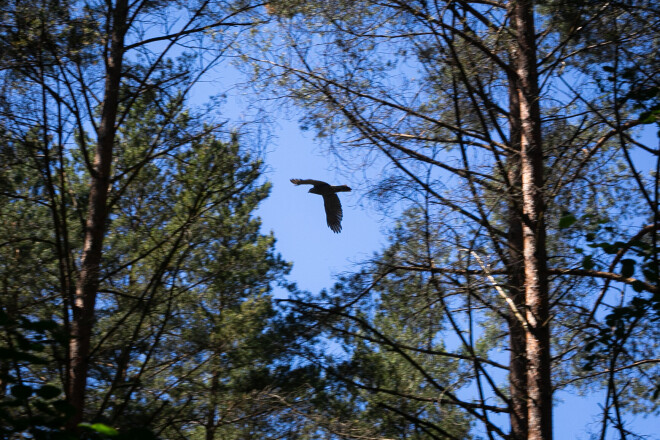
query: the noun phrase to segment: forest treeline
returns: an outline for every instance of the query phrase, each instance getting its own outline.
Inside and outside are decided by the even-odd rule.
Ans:
[[[552,439],[557,391],[578,392],[600,401],[601,414],[581,427],[595,438],[639,439],[631,415],[658,416],[660,391],[659,327],[660,65],[660,5],[651,0],[413,0],[137,1],[13,0],[0,3],[0,434],[1,438],[323,439]],[[267,130],[259,119],[244,125],[222,117],[222,98],[198,105],[200,85],[230,61],[243,75],[245,98],[265,116],[286,105],[354,177],[377,176],[362,182],[373,208],[403,210],[400,217],[382,227],[390,232],[388,245],[323,292],[300,292],[289,275],[291,264],[276,251],[274,234],[263,231],[255,210],[271,191],[257,133]],[[273,299],[275,289],[289,292],[287,299]]]

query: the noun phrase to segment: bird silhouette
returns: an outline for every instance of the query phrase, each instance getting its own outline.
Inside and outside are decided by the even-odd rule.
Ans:
[[[290,180],[293,184],[298,185],[309,184],[314,186],[307,192],[320,195],[323,197],[327,223],[328,226],[333,232],[338,233],[342,230],[341,221],[343,217],[343,213],[342,208],[337,192],[350,192],[351,188],[345,185],[333,186],[325,182],[311,179],[292,179]]]

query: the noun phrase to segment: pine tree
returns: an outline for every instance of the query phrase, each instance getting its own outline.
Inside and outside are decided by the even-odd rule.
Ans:
[[[654,408],[653,396],[642,389],[656,389],[648,380],[656,369],[650,335],[656,335],[652,298],[657,297],[658,148],[636,138],[636,128],[657,122],[657,61],[654,56],[660,12],[650,1],[598,4],[591,2],[517,1],[270,2],[270,11],[282,24],[264,44],[262,54],[251,59],[258,78],[266,76],[273,93],[286,96],[302,109],[302,127],[313,129],[348,166],[372,161],[377,169],[387,169],[382,178],[367,183],[376,199],[386,206],[400,200],[420,208],[406,240],[420,241],[419,250],[383,259],[372,284],[387,283],[391,277],[424,272],[434,290],[433,300],[447,299],[443,319],[456,323],[447,327],[460,341],[459,348],[444,356],[468,355],[474,360],[471,377],[484,414],[470,414],[488,438],[552,439],[552,391],[578,382],[593,388],[599,378],[608,377],[601,432],[613,427],[625,436],[624,400]],[[476,341],[463,338],[476,323],[501,331],[490,343],[502,344],[509,354],[508,362],[490,358],[509,371],[507,388],[499,386],[493,365],[478,361]],[[611,355],[594,358],[588,352],[609,337],[607,330],[616,320],[621,326]],[[603,320],[603,316],[620,309],[636,310],[637,318]],[[475,395],[466,391],[451,404],[466,410]],[[509,414],[508,430],[488,415],[501,410]],[[600,363],[598,371],[585,375],[580,369],[588,358]],[[335,313],[351,314],[354,304],[349,300],[335,304]],[[634,388],[618,380],[616,375],[634,372]],[[639,166],[648,160],[654,173],[644,175]],[[288,46],[288,52],[267,50],[275,44]],[[446,338],[446,331],[437,330],[436,338]],[[373,350],[393,344],[381,341]],[[632,159],[633,149],[645,159]],[[616,288],[625,292],[618,300]],[[401,353],[400,362],[411,362]]]
[[[49,343],[47,366],[24,364],[24,382],[60,387],[67,403],[74,408],[66,428],[76,430],[82,422],[100,422],[120,428],[150,427],[157,435],[174,436],[182,432],[213,438],[244,438],[245,432],[273,433],[283,428],[254,420],[267,412],[275,420],[283,407],[269,393],[277,388],[277,365],[287,365],[287,341],[273,347],[270,330],[276,312],[270,296],[275,284],[282,283],[289,266],[274,252],[274,236],[260,233],[260,222],[253,213],[270,188],[262,179],[262,162],[205,110],[188,107],[186,98],[200,77],[220,61],[225,50],[240,37],[229,29],[252,27],[259,16],[254,5],[221,3],[127,2],[121,1],[95,5],[77,2],[33,3],[14,2],[2,5],[2,137],[0,245],[3,259],[0,307],[13,319],[20,315],[36,320],[55,320],[69,337]],[[14,366],[1,363],[2,372]]]

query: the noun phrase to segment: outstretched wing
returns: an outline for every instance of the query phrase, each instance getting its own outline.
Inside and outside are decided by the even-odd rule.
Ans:
[[[290,179],[291,182],[296,185],[307,184],[316,185],[314,186],[321,185],[319,186],[329,185],[328,183],[321,181],[310,179]]]
[[[333,232],[338,233],[342,230],[341,221],[343,217],[343,213],[340,201],[336,194],[332,193],[332,194],[323,195],[324,204],[326,215],[327,224]]]

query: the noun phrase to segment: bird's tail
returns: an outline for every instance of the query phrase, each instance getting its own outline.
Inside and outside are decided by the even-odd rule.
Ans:
[[[352,189],[346,185],[342,185],[340,186],[333,186],[331,187],[333,191],[334,192],[348,192],[352,191]]]

